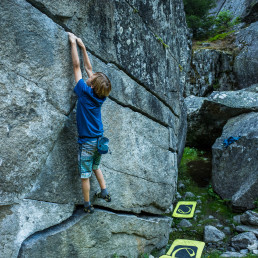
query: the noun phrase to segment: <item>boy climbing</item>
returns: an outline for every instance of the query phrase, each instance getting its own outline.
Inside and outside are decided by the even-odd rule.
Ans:
[[[111,90],[111,84],[108,78],[105,74],[99,72],[93,73],[92,68],[85,46],[80,38],[71,33],[68,33],[71,45],[71,49],[73,68],[76,84],[74,91],[78,98],[76,120],[77,118],[78,140],[79,146],[78,161],[78,165],[82,183],[82,188],[84,200],[84,211],[88,213],[94,213],[94,208],[90,201],[90,178],[93,170],[99,183],[101,190],[101,192],[95,194],[96,197],[101,198],[110,203],[111,198],[107,191],[105,181],[102,172],[99,168],[101,156],[97,150],[97,139],[104,134],[103,126],[101,118],[101,107]],[[82,77],[82,73],[80,67],[80,62],[77,50],[76,41],[82,51],[83,55],[84,66],[89,78],[85,83]]]

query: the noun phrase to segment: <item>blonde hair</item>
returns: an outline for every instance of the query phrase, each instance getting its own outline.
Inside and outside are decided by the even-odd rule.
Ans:
[[[94,93],[100,98],[107,97],[110,93],[111,89],[111,85],[110,81],[107,76],[103,73],[99,72],[96,72],[94,78],[91,82],[91,83],[93,87]]]

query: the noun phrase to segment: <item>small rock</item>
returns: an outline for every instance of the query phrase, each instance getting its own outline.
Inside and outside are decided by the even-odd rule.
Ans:
[[[245,254],[243,254],[235,252],[226,252],[222,254],[221,253],[220,257],[245,257]]]
[[[156,258],[154,256],[150,255],[149,254],[149,258]]]
[[[241,215],[237,215],[233,217],[233,221],[238,224],[242,223],[241,222],[240,219]]]
[[[195,198],[195,195],[191,192],[186,192],[184,197],[187,198]]]
[[[232,245],[236,250],[245,249],[249,246],[247,245],[252,245],[256,243],[256,237],[254,233],[250,232],[245,232],[247,233],[242,233],[236,236],[231,239],[231,243]]]
[[[182,219],[180,223],[179,222],[178,227],[191,227],[192,226],[191,222],[190,222],[186,219]]]
[[[221,224],[217,224],[216,227],[221,228],[223,228],[223,225]]]
[[[225,227],[223,230],[224,233],[228,235],[232,234],[231,233],[231,231],[230,227]]]
[[[201,210],[197,210],[196,209],[195,214],[197,214],[201,213]]]
[[[228,248],[229,253],[230,252],[235,252],[236,251],[235,248],[234,248],[230,246]]]
[[[205,225],[204,234],[204,240],[206,243],[209,242],[214,243],[219,242],[219,241],[224,239],[225,238],[225,234],[219,230],[215,227],[210,225],[206,226]]]
[[[258,250],[253,250],[253,254],[254,254],[258,255]]]
[[[243,249],[239,251],[241,252],[239,253],[243,254],[247,254],[249,250],[247,249]]]
[[[207,42],[200,44],[204,47],[207,47],[211,45],[210,43],[205,43]]]
[[[211,219],[214,219],[214,216],[211,215],[207,218]]]
[[[181,199],[182,197],[178,191],[176,194],[176,199]]]
[[[258,226],[258,213],[255,212],[250,210],[248,211],[247,211],[243,214],[241,215],[240,219],[241,223],[246,224],[244,225],[249,225]]]
[[[237,232],[253,232],[258,238],[258,227],[254,227],[250,226],[240,225],[241,226],[237,226],[236,229]]]
[[[248,250],[252,251],[253,250],[257,250],[258,248],[258,241],[257,241],[252,245],[248,245],[247,249],[248,247]]]
[[[202,202],[199,198],[197,201],[198,204],[202,204]]]
[[[184,184],[180,182],[178,185],[178,189],[184,189],[185,187],[185,185]]]

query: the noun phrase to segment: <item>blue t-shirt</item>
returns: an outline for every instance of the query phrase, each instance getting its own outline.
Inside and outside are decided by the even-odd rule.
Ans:
[[[78,143],[83,143],[95,137],[96,138],[103,135],[104,129],[103,131],[103,126],[101,118],[101,107],[107,97],[100,98],[94,93],[93,89],[86,84],[83,79],[80,79],[76,85],[74,91],[78,97],[76,118],[77,120],[77,127],[79,136],[78,139]]]

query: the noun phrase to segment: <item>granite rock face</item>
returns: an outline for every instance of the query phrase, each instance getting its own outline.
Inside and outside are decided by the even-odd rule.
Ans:
[[[115,255],[123,257],[136,257],[142,253],[149,253],[152,249],[163,247],[167,242],[168,234],[167,225],[172,222],[170,218],[163,218],[155,217],[151,218],[145,217],[137,217],[132,215],[120,214],[99,210],[96,210],[93,216],[84,213],[78,209],[72,218],[64,222],[62,227],[57,226],[45,232],[33,235],[24,242],[18,257],[42,257],[42,253],[46,257],[55,257],[57,253],[59,257],[90,257],[94,258],[101,257],[112,257]]]
[[[234,60],[233,55],[224,51],[215,50],[207,49],[200,49],[193,52],[191,64],[191,69],[189,74],[189,78],[185,88],[184,96],[189,97],[187,96],[193,95],[201,97],[204,97],[210,94],[213,90],[226,91],[234,90],[236,86],[236,82],[235,75],[233,72],[233,66]]]
[[[212,147],[212,184],[215,191],[224,199],[230,199],[232,203],[233,208],[237,210],[246,209],[251,209],[255,207],[254,203],[258,196],[258,164],[257,160],[258,136],[258,112],[253,112],[234,117],[229,120],[223,129],[223,133],[216,141]],[[223,140],[228,138],[231,136],[242,136],[239,140],[228,146],[227,148],[223,147]]]
[[[236,55],[234,63],[234,71],[238,84],[238,88],[246,88],[253,84],[258,83],[258,73],[257,69],[258,57],[257,59],[258,53],[258,22],[254,22],[248,27],[244,29],[240,30],[236,37],[235,45],[239,48],[239,53]]]
[[[219,14],[219,12],[228,10],[232,13],[234,17],[238,17],[242,19],[247,20],[250,22],[257,20],[257,16],[255,19],[254,15],[257,11],[257,0],[235,0],[237,1],[231,0],[218,0],[216,6],[211,11],[210,9],[210,13],[217,15]]]
[[[4,246],[3,257],[17,257],[21,244],[31,240],[30,235],[37,231],[39,235],[51,231],[54,225],[65,235],[74,236],[74,240],[67,239],[60,247],[71,249],[66,255],[85,252],[93,257],[99,250],[93,248],[98,239],[88,239],[87,234],[92,228],[105,239],[111,237],[105,250],[110,256],[121,251],[121,241],[126,253],[136,256],[143,252],[164,248],[167,243],[171,220],[164,217],[155,217],[171,207],[176,192],[177,174],[177,161],[181,158],[186,132],[186,114],[182,96],[185,78],[189,68],[190,52],[189,38],[184,16],[182,1],[147,1],[140,3],[136,1],[93,1],[5,0],[0,2],[0,34],[6,36],[0,38],[0,97],[2,114],[0,118],[0,169],[0,205],[1,211],[0,222],[9,226],[14,220],[13,227],[2,227],[0,244]],[[70,48],[66,31],[72,31],[83,39],[88,50],[94,71],[103,71],[110,77],[113,88],[111,95],[104,105],[102,112],[105,134],[111,141],[111,152],[102,158],[102,168],[112,199],[111,203],[101,202],[104,200],[92,200],[100,209],[89,223],[85,223],[84,230],[80,232],[80,220],[76,219],[79,207],[83,202],[81,191],[81,185],[77,169],[77,152],[75,114],[76,97],[72,90],[74,86]],[[50,253],[57,251],[55,243],[60,241],[59,236],[54,233],[47,245]],[[40,252],[35,241],[35,246],[30,245],[29,257],[40,257]],[[99,189],[94,175],[91,183],[92,195]],[[107,223],[105,217],[111,221],[116,219],[115,226]],[[107,224],[105,228],[97,223],[98,219]],[[89,220],[86,215],[81,214],[81,220]],[[147,212],[148,216],[143,219],[141,213]],[[80,243],[73,246],[68,240]],[[170,47],[165,48],[159,38]],[[67,227],[67,217],[72,223]],[[77,231],[80,238],[76,238]]]
[[[188,131],[186,144],[189,146],[193,146],[198,148],[210,148],[218,137],[220,137],[223,127],[230,118],[247,112],[258,111],[258,89],[256,84],[249,88],[237,91],[214,92],[208,97],[202,97],[190,96],[185,99],[187,109]]]
[[[71,216],[73,212],[73,204],[65,204],[49,203],[40,201],[32,200],[24,200],[17,204],[0,206],[0,221],[1,225],[0,230],[0,240],[1,244],[0,257],[17,257],[20,247],[24,240],[32,234],[36,232],[52,226],[61,222],[65,220]]]

